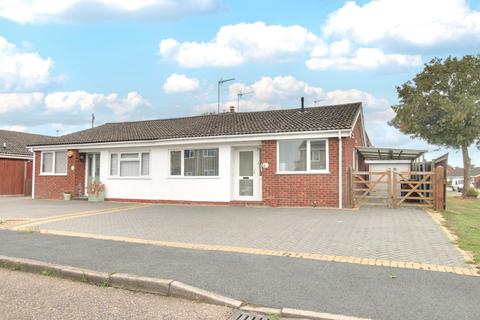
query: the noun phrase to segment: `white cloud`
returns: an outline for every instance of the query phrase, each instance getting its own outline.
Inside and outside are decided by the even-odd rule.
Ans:
[[[33,23],[89,21],[95,21],[119,19],[146,20],[165,20],[196,13],[205,13],[213,10],[217,8],[217,0],[186,0],[182,1],[160,0],[5,0],[0,3],[0,17],[2,17],[22,24],[29,23]]]
[[[114,103],[118,98],[117,94],[111,94],[107,95],[95,93],[91,93],[83,91],[72,91],[68,92],[57,92],[49,94],[45,97],[45,104],[47,111],[54,112],[67,111],[72,110],[79,111],[88,111],[92,110],[96,107],[109,104]]]
[[[168,94],[176,93],[189,92],[197,90],[199,86],[199,80],[193,78],[189,78],[182,74],[173,73],[168,77],[163,85],[164,91]]]
[[[358,70],[375,69],[386,66],[395,67],[406,67],[419,66],[423,63],[420,55],[388,54],[377,48],[359,48],[350,55],[344,56],[332,53],[333,54],[323,57],[313,57],[306,61],[306,65],[309,69],[316,70],[336,69],[341,70]],[[342,51],[342,55],[347,52]],[[342,50],[346,50],[343,47]]]
[[[13,131],[20,132],[26,132],[27,130],[27,128],[25,126],[21,125],[10,125],[8,126],[4,126],[0,127],[3,130]]]
[[[10,112],[17,112],[24,111],[36,106],[41,106],[43,103],[43,98],[44,94],[40,92],[35,92],[31,93],[0,93],[0,114]]]
[[[323,102],[327,104],[338,104],[354,102],[362,102],[368,111],[370,109],[375,109],[375,112],[384,112],[377,109],[385,109],[390,110],[390,104],[388,100],[383,98],[378,98],[371,94],[362,90],[354,89],[348,90],[337,90],[326,92]]]
[[[64,112],[69,111],[77,113],[80,111],[91,111],[97,108],[105,107],[111,110],[116,114],[124,114],[135,111],[138,108],[151,105],[143,97],[136,92],[129,92],[125,98],[119,98],[118,94],[114,93],[109,94],[91,93],[84,91],[71,91],[69,92],[57,92],[49,94],[45,97],[45,105],[47,112]]]
[[[52,81],[50,74],[50,70],[53,65],[53,60],[50,58],[43,59],[38,53],[25,51],[15,46],[15,44],[9,42],[4,38],[0,36],[0,90],[5,90],[30,89],[45,85]]]
[[[143,107],[148,107],[152,105],[143,97],[139,93],[135,92],[129,92],[126,97],[120,100],[116,100],[112,103],[106,103],[107,108],[111,109],[115,114],[120,115],[124,115],[122,116],[128,115],[139,109]]]
[[[324,33],[327,37],[331,36],[351,39],[358,43],[366,45],[402,42],[421,47],[462,39],[480,38],[480,11],[471,10],[465,0],[379,0],[360,5],[354,1],[350,1],[330,15],[324,27]]]
[[[295,25],[291,26],[273,25],[267,25],[261,21],[253,23],[244,23],[222,26],[213,40],[206,42],[179,42],[174,39],[163,39],[159,45],[159,55],[165,59],[171,59],[183,67],[224,66],[237,66],[248,61],[261,60],[284,60],[303,53],[311,51],[316,46],[321,45],[321,40],[314,34],[301,26]]]
[[[239,92],[250,93],[241,97],[240,106],[240,111],[255,111],[272,109],[291,108],[299,107],[301,96],[305,97],[305,105],[309,107],[317,105],[339,104],[343,103],[362,102],[367,112],[380,112],[389,108],[390,104],[386,99],[377,97],[367,92],[356,89],[327,91],[321,87],[312,85],[297,79],[291,75],[286,76],[268,77],[263,77],[251,84],[235,83],[229,86],[229,92],[228,99],[222,100],[221,110],[227,111],[229,106],[237,106],[237,95]],[[195,113],[209,112],[217,111],[217,105],[207,103],[194,106]]]

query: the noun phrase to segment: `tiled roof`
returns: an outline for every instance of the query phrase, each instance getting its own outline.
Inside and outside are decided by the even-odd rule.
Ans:
[[[33,154],[27,150],[27,145],[38,143],[43,143],[50,140],[51,137],[14,131],[0,130],[0,157],[3,156],[13,155],[20,156],[30,156]]]
[[[179,118],[115,123],[109,123],[93,128],[55,138],[38,145],[78,144],[108,142],[173,139],[182,138],[242,135],[272,133],[351,129],[361,106],[361,103],[346,104],[307,108],[302,112],[298,109],[288,109],[254,112],[226,113]]]

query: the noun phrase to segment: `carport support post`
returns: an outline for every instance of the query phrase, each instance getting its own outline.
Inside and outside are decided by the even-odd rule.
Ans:
[[[437,166],[435,169],[435,176],[434,181],[435,184],[433,189],[434,191],[434,210],[439,212],[443,212],[444,208],[445,199],[444,195],[445,183],[444,174],[444,170],[445,170],[443,166]]]
[[[352,167],[349,166],[347,169],[346,189],[346,200],[347,206],[348,208],[352,208],[354,207],[353,198],[353,188]]]

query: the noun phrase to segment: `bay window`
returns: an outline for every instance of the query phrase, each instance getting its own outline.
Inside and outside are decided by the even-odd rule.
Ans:
[[[189,176],[193,177],[204,176],[219,176],[218,148],[210,148],[208,149],[194,149],[176,150],[170,151],[170,176]]]
[[[149,176],[150,164],[150,152],[127,152],[123,153],[110,153],[110,176],[129,177],[142,177]]]
[[[42,152],[41,163],[41,173],[51,175],[67,175],[67,151],[46,151]]]
[[[278,158],[277,160],[279,173],[293,173],[312,172],[323,173],[328,172],[328,149],[327,140],[280,140],[277,145],[278,149]]]

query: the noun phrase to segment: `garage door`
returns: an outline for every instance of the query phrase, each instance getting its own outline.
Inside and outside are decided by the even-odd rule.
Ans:
[[[28,195],[31,191],[31,161],[28,162],[24,160],[10,159],[4,159],[0,158],[0,195]]]

